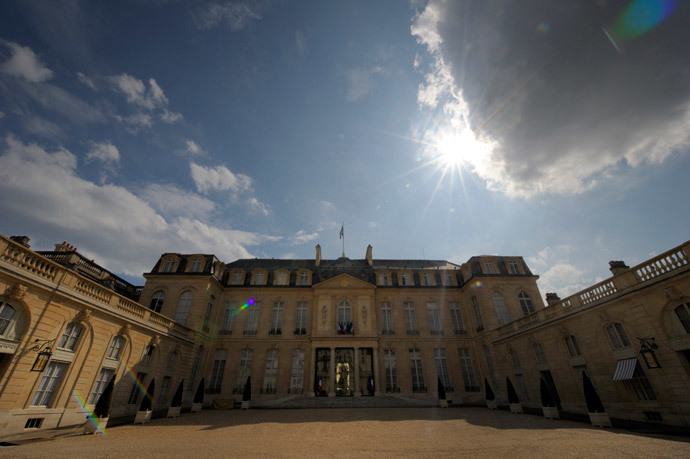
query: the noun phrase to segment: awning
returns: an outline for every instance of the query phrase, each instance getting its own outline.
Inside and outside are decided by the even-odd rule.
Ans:
[[[632,379],[637,363],[637,357],[619,360],[613,377],[613,381],[617,381],[628,380]]]

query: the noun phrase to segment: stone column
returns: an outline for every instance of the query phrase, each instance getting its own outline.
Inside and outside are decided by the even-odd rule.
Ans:
[[[313,388],[316,375],[315,373],[316,369],[316,348],[312,346],[311,351],[311,365],[309,373],[310,377],[310,382],[306,383],[312,385],[311,390],[308,392],[310,397],[315,397],[314,386]]]
[[[335,392],[336,387],[335,374],[335,348],[331,346],[330,351],[330,366],[329,370],[330,374],[330,386],[328,396],[331,397],[335,397],[336,393]]]
[[[360,379],[359,358],[359,354],[360,348],[355,346],[354,353],[354,371],[355,385],[354,396],[357,397],[361,396]]]
[[[374,396],[380,396],[381,394],[380,388],[382,382],[379,378],[379,368],[378,351],[378,347],[374,347],[373,350],[374,374],[373,378],[374,378],[375,391]]]

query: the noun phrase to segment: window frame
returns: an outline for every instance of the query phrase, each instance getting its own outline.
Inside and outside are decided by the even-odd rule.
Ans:
[[[625,332],[621,323],[616,322],[608,325],[605,329],[607,335],[612,346],[614,350],[618,350],[630,348],[631,344]]]
[[[392,305],[390,301],[384,301],[380,303],[381,316],[382,330],[382,334],[386,335],[395,333],[394,328]]]
[[[304,301],[297,301],[296,307],[295,322],[295,334],[302,335],[306,334],[307,323],[308,315],[308,302]]]
[[[165,290],[156,290],[150,299],[149,309],[157,313],[160,313],[162,309],[166,296]]]
[[[504,295],[498,291],[494,291],[492,294],[492,300],[494,308],[497,318],[499,326],[503,326],[512,322],[505,299]]]
[[[284,311],[284,303],[281,301],[274,301],[271,315],[271,319],[269,333],[271,335],[282,335],[282,326]]]
[[[405,301],[403,304],[403,308],[405,316],[405,320],[406,332],[409,335],[416,335],[419,333],[417,323],[416,314],[415,303],[411,301]]]
[[[522,309],[524,315],[526,316],[534,313],[535,311],[534,305],[530,295],[523,291],[518,294],[518,299]]]
[[[687,334],[690,334],[690,303],[682,303],[674,308],[674,312],[678,320],[683,328]]]
[[[384,350],[384,367],[386,388],[386,392],[395,392],[399,391],[398,383],[397,378],[397,366],[395,354],[395,351],[389,348]]]
[[[35,407],[49,407],[53,405],[65,374],[70,364],[66,362],[52,360],[48,364],[43,373],[42,377],[31,401],[30,406]]]
[[[575,336],[571,334],[571,335],[566,336],[564,340],[569,354],[570,358],[576,358],[583,357],[580,347]]]
[[[412,392],[416,393],[423,392],[427,391],[424,381],[423,364],[420,350],[416,348],[409,349],[410,363],[411,372],[412,380]]]
[[[459,334],[466,334],[467,332],[464,326],[464,321],[462,315],[461,307],[459,302],[449,302],[449,312],[454,328],[454,333]]]
[[[16,307],[6,302],[0,302],[0,336],[4,336],[12,327],[10,326],[16,318],[18,316],[18,312]],[[5,311],[11,311],[10,315]]]
[[[476,376],[476,372],[473,363],[470,348],[459,348],[459,355],[464,384],[466,392],[480,392],[480,388]]]
[[[239,363],[239,367],[234,390],[233,393],[242,393],[247,379],[251,374],[253,355],[253,349],[246,348],[241,350],[241,353]]]
[[[441,381],[443,385],[446,392],[453,392],[453,387],[451,383],[445,350],[444,348],[434,348],[434,357],[435,365],[437,376]]]
[[[427,316],[430,334],[435,335],[442,335],[443,333],[440,314],[438,303],[430,302],[426,303],[427,311]]]
[[[65,328],[58,343],[57,348],[63,350],[74,353],[78,344],[80,336],[84,329],[83,326],[76,322],[70,322]]]
[[[289,393],[292,394],[302,394],[304,390],[304,373],[305,349],[293,349],[290,374]]]
[[[194,298],[194,292],[191,290],[185,290],[179,296],[176,310],[174,320],[184,326],[186,326],[190,311],[193,304]]]
[[[278,366],[279,362],[279,349],[267,349],[264,366],[264,371],[261,389],[261,393],[266,394],[275,394],[277,389]]]

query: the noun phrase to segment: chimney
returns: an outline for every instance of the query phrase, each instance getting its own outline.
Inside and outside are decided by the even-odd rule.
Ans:
[[[58,252],[76,252],[77,250],[75,247],[63,240],[62,244],[55,244],[55,251]]]
[[[630,267],[626,265],[624,261],[609,261],[610,269],[614,276],[615,275],[621,274],[629,270],[631,268]]]
[[[550,306],[555,304],[561,301],[561,300],[557,293],[546,293],[546,300],[548,305]]]
[[[30,248],[30,243],[29,245],[30,238],[27,236],[11,236],[10,239],[11,240],[27,248]]]
[[[317,244],[315,248],[316,249],[316,253],[315,264],[317,267],[320,265],[321,257],[321,248],[319,244]]]
[[[372,266],[373,264],[372,251],[373,249],[371,245],[368,245],[366,252],[366,256],[365,257],[367,262],[369,266]]]

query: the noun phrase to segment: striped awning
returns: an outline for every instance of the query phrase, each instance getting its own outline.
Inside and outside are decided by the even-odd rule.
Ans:
[[[613,381],[617,381],[628,380],[632,379],[637,363],[637,357],[619,360],[613,377]]]

